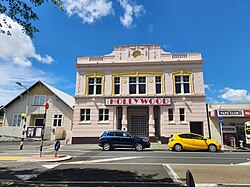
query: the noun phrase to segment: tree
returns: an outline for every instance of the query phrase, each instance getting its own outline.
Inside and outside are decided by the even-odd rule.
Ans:
[[[49,1],[59,8],[61,10],[63,10],[62,5],[62,1],[60,0],[10,0],[0,0],[0,14],[4,14],[11,18],[11,19],[19,24],[23,27],[23,31],[29,36],[33,38],[35,33],[40,31],[30,22],[33,21],[39,20],[39,18],[36,13],[32,10],[32,6],[36,6],[36,7],[40,6],[46,2],[50,2]],[[4,34],[11,35],[11,31],[7,31],[3,29],[4,24],[7,28],[11,29],[11,25],[8,23],[6,19],[3,19],[3,23],[1,24],[0,22],[0,34]]]

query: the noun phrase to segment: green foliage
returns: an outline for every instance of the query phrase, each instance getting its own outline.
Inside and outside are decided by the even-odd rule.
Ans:
[[[46,2],[50,2],[52,3],[61,10],[63,10],[62,5],[62,1],[60,0],[10,0],[0,0],[0,14],[4,14],[11,18],[14,21],[23,26],[23,30],[26,34],[32,38],[33,38],[35,33],[40,31],[34,26],[33,27],[32,21],[40,20],[36,13],[32,10],[32,6],[36,6],[36,7],[40,6]],[[6,17],[3,21],[3,25],[0,24],[0,34],[4,34],[11,35],[11,31],[6,31],[2,29],[1,29],[5,24],[5,26],[11,30],[11,25],[7,22]]]

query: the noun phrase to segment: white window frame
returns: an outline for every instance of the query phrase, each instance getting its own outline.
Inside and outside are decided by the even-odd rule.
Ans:
[[[80,111],[80,122],[90,122],[91,115],[91,110],[90,108],[81,108]],[[81,120],[82,115],[84,116],[84,120]],[[89,120],[86,119],[87,115],[89,115]],[[87,114],[87,110],[89,110],[90,112],[89,114]],[[82,114],[81,111],[84,110],[84,113]]]
[[[12,123],[11,127],[12,126],[17,127],[20,127],[22,123],[22,118],[20,114],[13,114]],[[17,115],[17,119],[15,120],[17,120],[17,124],[14,124],[15,118]],[[20,118],[20,122],[18,125],[18,121]]]
[[[175,78],[174,82],[175,80],[175,90],[175,94],[179,95],[180,94],[191,94],[191,86],[190,88],[191,84],[190,80],[191,76],[189,75],[175,75],[174,80]],[[184,93],[184,84],[188,84],[187,83],[189,84],[189,92],[188,93]],[[181,85],[181,92],[179,93],[176,92],[176,88],[177,86],[176,85],[179,84]],[[187,76],[189,80],[188,82],[184,82],[184,77]],[[176,80],[176,77],[180,77],[180,82],[177,82]]]
[[[102,95],[102,91],[103,87],[102,82],[102,77],[89,77],[88,80],[88,95]],[[101,93],[99,94],[96,93],[97,89],[96,90],[97,85],[101,85]],[[90,88],[90,85],[93,85],[94,86],[93,93],[94,94],[90,94],[89,92]],[[91,79],[94,79],[94,83],[92,84],[89,83],[90,78]],[[97,79],[101,79],[101,83],[97,83]]]
[[[155,93],[158,94],[162,94],[162,76],[155,76]],[[160,85],[161,86],[160,91],[160,93],[156,93],[157,91],[157,85]],[[161,78],[160,79],[160,83],[158,80],[157,82],[157,77]]]
[[[40,106],[45,105],[46,101],[46,95],[34,95],[33,98],[33,105],[36,106]],[[38,97],[39,97],[39,101],[37,105],[35,102],[35,98]],[[44,103],[41,103],[41,98],[44,97]]]
[[[173,108],[169,108],[168,111],[168,122],[171,122],[169,123],[174,122],[174,109]],[[170,118],[169,119],[170,115],[169,111],[172,110],[172,115],[173,119],[171,121]]]
[[[186,122],[186,113],[185,108],[179,108],[179,115],[180,119],[179,117],[180,122]],[[182,113],[181,115],[181,109],[185,110],[184,111],[183,115]],[[181,120],[181,116],[184,116],[184,120]]]
[[[98,121],[101,122],[108,122],[109,120],[109,109],[105,108],[100,108],[99,110]],[[103,117],[102,121],[101,119],[100,121],[100,115],[104,116]],[[108,119],[106,120],[105,121],[105,116],[108,116]],[[101,112],[100,114],[100,110],[103,110],[102,114]],[[108,113],[107,115],[105,111],[108,111]]]
[[[115,77],[114,78],[114,95],[120,95],[121,93],[121,77]],[[117,86],[119,86],[119,93],[115,93],[116,89],[115,88]],[[119,83],[116,83],[116,79],[118,79],[119,78]]]
[[[147,93],[147,77],[145,76],[140,76],[136,77],[129,77],[129,94],[131,95],[146,95]],[[145,93],[139,93],[139,85],[142,85],[140,84],[145,84]],[[130,85],[136,85],[136,93],[132,93],[130,94]],[[134,83],[130,83],[130,78],[136,78],[136,82]],[[139,82],[139,78],[145,78],[145,83],[141,83]]]
[[[63,114],[54,114],[53,116],[53,120],[52,124],[53,122],[52,126],[54,127],[62,127],[63,125]],[[61,125],[59,126],[58,123],[60,119],[61,121]],[[56,125],[54,125],[54,121],[56,120]],[[59,118],[59,115],[61,115],[61,118]],[[55,116],[55,115],[57,115],[56,119]]]

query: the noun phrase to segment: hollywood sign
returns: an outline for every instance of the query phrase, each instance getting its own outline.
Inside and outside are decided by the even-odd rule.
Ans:
[[[171,105],[171,99],[169,98],[105,98],[105,105]]]

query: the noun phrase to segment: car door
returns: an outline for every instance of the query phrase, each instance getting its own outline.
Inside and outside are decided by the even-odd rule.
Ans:
[[[120,148],[121,147],[131,147],[133,146],[132,142],[133,144],[132,140],[133,141],[131,137],[128,133],[124,132],[115,132],[115,136],[117,137],[117,141],[115,142],[118,142]]]
[[[194,149],[199,150],[203,150],[208,148],[207,142],[206,141],[203,136],[198,135],[194,134],[192,134],[193,144]]]
[[[184,149],[188,150],[192,150],[193,148],[193,141],[192,136],[189,135],[191,134],[181,134],[179,135],[180,139],[181,140],[179,140],[183,148]]]

